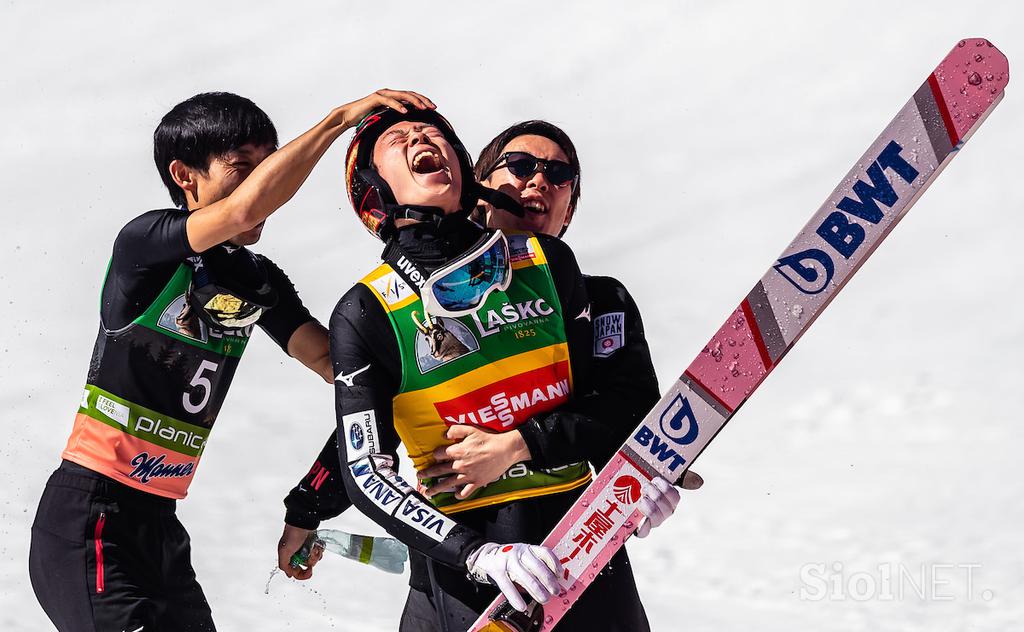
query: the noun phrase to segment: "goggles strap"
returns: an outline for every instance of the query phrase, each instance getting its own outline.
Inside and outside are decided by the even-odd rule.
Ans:
[[[429,273],[418,263],[398,244],[397,239],[389,241],[381,257],[419,297],[421,288],[429,277]]]
[[[389,241],[381,257],[416,294],[422,300],[422,289],[431,275],[400,246],[396,239]],[[456,260],[445,263],[442,267],[449,265]],[[487,231],[488,237],[494,233]]]

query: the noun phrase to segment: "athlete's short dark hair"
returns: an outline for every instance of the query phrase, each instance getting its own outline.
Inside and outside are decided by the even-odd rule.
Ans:
[[[175,183],[169,172],[169,165],[174,160],[179,160],[189,167],[205,172],[213,159],[248,144],[277,147],[278,139],[276,129],[268,116],[249,99],[228,92],[210,92],[196,95],[176,105],[161,120],[154,133],[154,159],[162,180],[176,206],[184,206],[186,202],[184,191]]]
[[[581,173],[579,159],[574,145],[568,135],[559,127],[549,122],[541,120],[530,120],[517,123],[509,127],[500,133],[486,145],[480,153],[475,165],[475,174],[478,181],[482,179],[484,173],[491,169],[500,157],[504,147],[515,138],[526,135],[535,135],[547,138],[557,144],[566,155],[571,165],[577,170],[577,180],[569,204],[570,212],[574,211],[581,193]]]

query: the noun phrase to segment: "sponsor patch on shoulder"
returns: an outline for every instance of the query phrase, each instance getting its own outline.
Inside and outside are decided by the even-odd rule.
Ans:
[[[514,263],[526,260],[531,260],[537,257],[532,237],[531,235],[523,234],[508,235],[508,241],[510,249],[510,260]]]
[[[625,345],[624,320],[624,312],[612,312],[597,316],[593,319],[594,341],[594,357],[608,357]]]
[[[371,282],[372,287],[377,290],[380,295],[388,305],[394,305],[414,295],[413,289],[395,272],[390,272]]]
[[[347,457],[350,463],[378,451],[378,440],[379,434],[373,409],[359,412],[347,414],[341,417],[347,443]]]

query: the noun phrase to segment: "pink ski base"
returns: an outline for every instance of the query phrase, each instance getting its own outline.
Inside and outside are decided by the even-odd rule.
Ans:
[[[562,592],[544,606],[545,618],[540,631],[550,630],[572,605],[584,590],[617,552],[623,543],[631,536],[642,517],[638,509],[632,508],[630,513],[622,515],[616,522],[617,527],[600,539],[602,543],[607,542],[591,560],[590,564],[576,570],[575,575],[569,572],[571,565],[566,563],[566,575],[560,581]],[[624,475],[644,475],[643,471],[633,465],[620,450],[601,471],[599,475],[542,543],[560,555],[567,542],[571,542],[571,530],[583,515],[593,510],[603,492],[611,488],[615,480]],[[627,504],[620,499],[620,504]]]
[[[650,461],[640,468],[626,456],[647,443],[659,428],[669,442],[677,428],[661,425],[684,390],[689,396],[711,397],[719,405],[713,409],[704,404],[704,416],[695,426],[704,428],[696,440],[680,448],[687,465],[670,476],[681,477],[718,431],[788,351],[949,161],[1001,98],[1009,77],[1007,59],[985,39],[967,39],[960,41],[926,80],[953,148],[940,155],[932,154],[939,161],[915,183],[896,184],[905,189],[897,206],[889,209],[888,222],[883,222],[865,244],[863,252],[838,270],[830,286],[811,294],[797,294],[771,268],[758,284],[767,303],[743,301],[686,371],[683,377],[655,407],[635,432],[543,542],[563,559],[581,530],[581,517],[594,514],[595,504],[607,501],[616,481],[623,476],[648,477],[644,470],[667,472],[665,462]],[[550,632],[631,534],[640,516],[633,499],[591,550],[580,551],[565,565],[570,571],[563,578],[563,592],[545,606],[541,630]],[[886,141],[899,138],[904,147],[919,142],[899,116],[888,125],[853,171],[815,215],[783,255],[808,247],[820,222],[833,211],[836,202],[849,194],[859,172],[873,162]],[[920,114],[913,122],[924,131],[918,134],[929,149],[935,150],[934,119],[924,121],[917,92],[900,113]],[[477,632],[487,625],[490,615],[506,600],[499,595],[474,623],[469,632]],[[774,326],[770,355],[764,335],[765,318]],[[686,383],[687,378],[704,390],[703,396]],[[648,434],[643,443],[637,441],[644,429]],[[784,311],[801,305],[800,313]],[[799,304],[785,299],[799,297]]]
[[[997,95],[1001,94],[1008,81],[1008,66],[1006,58],[986,39],[973,38],[960,41],[951,53],[939,65],[934,72],[937,86],[948,109],[947,129],[951,124],[956,135],[952,140],[955,147],[963,140],[982,112],[986,111]]]
[[[730,412],[736,409],[758,385],[768,373],[766,359],[759,348],[760,338],[751,330],[754,325],[740,305],[731,315],[688,368],[686,374],[700,384],[710,395],[723,404]]]

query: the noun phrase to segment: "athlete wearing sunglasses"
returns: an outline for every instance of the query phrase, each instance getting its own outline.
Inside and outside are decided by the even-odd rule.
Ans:
[[[532,464],[554,468],[583,459],[600,468],[657,400],[659,391],[639,311],[625,287],[613,277],[584,277],[591,302],[591,317],[595,326],[591,373],[594,392],[537,424],[551,424],[557,416],[564,429],[571,427],[573,440],[563,445],[556,442],[535,443],[530,427],[498,435],[467,426],[451,427],[448,436],[457,442],[435,453],[436,464],[419,474],[432,482],[426,492],[428,496],[451,491],[464,495],[498,477],[527,453]],[[539,230],[555,236],[563,233],[572,219],[579,196],[579,163],[572,141],[560,128],[543,121],[527,121],[507,128],[486,146],[477,160],[480,182],[517,198],[532,211],[520,218],[485,204],[478,208],[477,220],[508,230]],[[614,615],[604,620],[602,629],[641,631],[649,629],[625,550],[619,552],[602,575],[600,599],[616,603]],[[637,531],[640,537],[668,516],[680,496],[667,485],[654,504],[667,503],[666,511]],[[688,472],[682,486],[687,489],[696,489],[703,482],[697,474]]]
[[[540,542],[590,479],[589,466],[581,461],[535,466],[524,451],[506,477],[468,493],[435,494],[429,501],[398,476],[396,450],[401,441],[418,471],[430,466],[442,449],[454,440],[448,433],[461,426],[484,427],[499,435],[530,436],[527,444],[537,457],[568,454],[577,440],[585,445],[594,437],[582,416],[557,416],[557,412],[590,392],[589,371],[593,340],[589,302],[572,253],[561,241],[547,236],[485,231],[465,218],[480,196],[487,196],[472,178],[472,162],[447,122],[434,113],[381,111],[368,116],[358,127],[345,162],[350,201],[365,228],[386,243],[382,264],[342,297],[331,320],[331,357],[334,365],[338,427],[307,476],[288,496],[285,533],[301,536],[352,504],[418,552],[411,559],[411,592],[399,629],[410,632],[465,629],[496,593],[495,584],[519,609],[527,606],[516,585],[541,602],[554,596],[559,562]],[[642,629],[629,624],[607,627],[608,621],[624,621],[616,612],[634,585],[596,582],[557,629]],[[573,187],[544,186],[546,193],[534,196],[528,215],[572,194]],[[659,524],[664,509],[650,506],[651,526]],[[534,153],[543,160],[567,160]]]
[[[484,172],[481,179],[485,179],[500,168],[507,168],[510,173],[518,179],[525,180],[537,173],[543,173],[550,184],[556,187],[563,187],[574,182],[578,176],[577,168],[564,160],[538,158],[527,151],[510,151],[501,155],[495,164]]]

